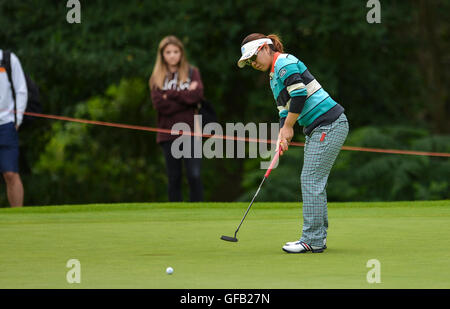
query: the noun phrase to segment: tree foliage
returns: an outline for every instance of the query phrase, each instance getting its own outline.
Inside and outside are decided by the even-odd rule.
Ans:
[[[450,114],[447,87],[449,83],[448,56],[449,29],[446,13],[450,7],[449,1],[381,1],[381,24],[369,24],[366,20],[367,9],[365,1],[301,1],[295,0],[254,2],[249,0],[212,2],[207,0],[187,1],[138,0],[122,1],[81,1],[81,24],[69,24],[66,20],[66,1],[37,0],[19,1],[0,0],[0,48],[13,50],[19,57],[24,68],[40,86],[45,113],[132,124],[155,125],[156,116],[149,99],[147,84],[155,59],[158,43],[165,35],[174,34],[181,38],[185,45],[189,60],[201,70],[206,95],[216,108],[220,122],[277,122],[277,112],[268,84],[267,74],[236,67],[241,41],[249,32],[276,33],[282,37],[286,50],[300,58],[324,87],[345,109],[353,131],[348,143],[367,142],[367,147],[377,147],[378,138],[383,141],[380,145],[392,148],[432,148],[447,144],[450,131],[446,115]],[[31,129],[21,131],[22,158],[21,163],[26,192],[26,204],[52,204],[91,201],[165,200],[165,179],[162,155],[149,133],[38,120]],[[343,152],[341,161],[349,156],[363,165],[350,173],[346,168],[335,172],[346,180],[333,183],[335,175],[330,178],[329,198],[336,200],[400,199],[445,197],[444,181],[429,170],[421,181],[413,177],[422,169],[442,168],[449,159],[425,158]],[[251,160],[203,160],[207,200],[233,200],[255,188],[249,185]],[[410,144],[398,144],[394,138],[398,132],[382,128],[414,128],[428,136],[410,138]],[[396,181],[394,186],[375,179],[370,189],[371,178],[385,170]],[[291,170],[285,170],[286,180],[296,187],[299,176]],[[339,190],[345,183],[349,190]],[[303,139],[299,132],[295,140]]]

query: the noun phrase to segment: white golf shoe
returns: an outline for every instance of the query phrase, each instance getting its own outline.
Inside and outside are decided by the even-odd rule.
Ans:
[[[285,246],[282,247],[283,251],[287,252],[288,253],[305,253],[309,251],[313,253],[319,253],[323,252],[326,248],[326,239],[324,242],[324,246],[320,247],[312,246],[306,243],[301,241],[291,242],[286,243]]]
[[[300,241],[298,240],[291,242],[286,242],[286,244],[284,245],[288,246],[290,245],[294,245]],[[327,244],[327,239],[325,238],[323,242],[323,249],[327,249],[326,242]]]

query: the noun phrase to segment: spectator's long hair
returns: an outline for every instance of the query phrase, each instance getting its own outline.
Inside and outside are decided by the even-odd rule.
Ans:
[[[165,61],[163,55],[164,50],[170,43],[176,46],[180,49],[181,55],[180,61],[178,64],[178,84],[183,83],[187,81],[189,77],[189,64],[186,58],[185,53],[184,47],[181,41],[175,36],[171,35],[163,38],[159,44],[156,60],[153,70],[152,74],[149,80],[149,86],[151,90],[157,88],[162,89],[165,79],[169,72],[167,63]]]

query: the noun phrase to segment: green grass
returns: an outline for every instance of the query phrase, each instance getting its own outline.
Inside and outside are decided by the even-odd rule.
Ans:
[[[221,235],[232,236],[248,204],[236,203],[122,204],[9,208],[0,209],[0,288],[138,288],[171,289],[222,288],[226,289],[247,288],[274,289],[331,288],[450,288],[450,201],[427,202],[361,203],[329,203],[328,249],[322,254],[286,254],[281,249],[284,242],[295,240],[301,233],[301,203],[255,203],[238,235],[239,242],[231,243],[220,240]],[[67,262],[71,259],[78,259],[81,264],[81,284],[70,284],[66,282]],[[372,258],[381,262],[381,283],[368,284],[366,278],[369,269],[366,264]],[[169,266],[174,267],[174,275],[167,275],[164,270]]]

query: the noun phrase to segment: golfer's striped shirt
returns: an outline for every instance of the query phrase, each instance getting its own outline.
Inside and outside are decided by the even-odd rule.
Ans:
[[[344,110],[342,106],[335,102],[308,70],[305,64],[292,55],[288,54],[275,53],[273,61],[272,70],[270,74],[270,84],[280,116],[280,125],[282,126],[289,112],[300,114],[296,122],[305,127],[304,132],[308,135],[317,126],[331,123],[339,117]]]

